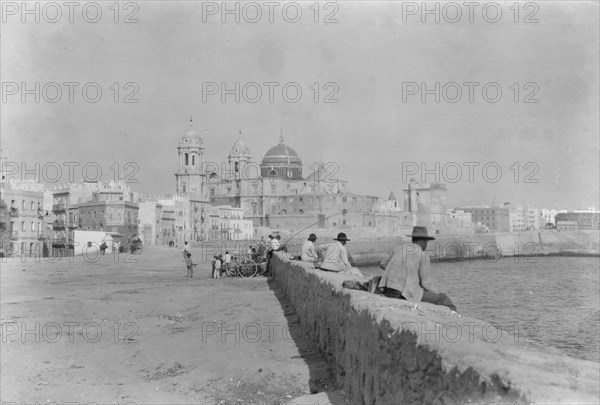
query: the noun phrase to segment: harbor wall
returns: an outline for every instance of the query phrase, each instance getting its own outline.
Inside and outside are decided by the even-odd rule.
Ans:
[[[295,309],[302,328],[316,343],[353,404],[461,404],[470,402],[503,404],[550,403],[599,403],[598,375],[600,371],[597,363],[567,357],[558,351],[528,343],[518,333],[514,336],[480,320],[453,313],[447,308],[424,303],[413,304],[402,300],[395,300],[361,291],[342,289],[343,275],[314,269],[312,264],[289,260],[283,253],[275,253],[273,275]]]
[[[547,255],[600,256],[600,231],[586,230],[577,231],[538,231],[495,233],[464,235],[434,235],[436,239],[428,244],[427,251],[432,262],[451,260],[467,260],[480,259],[495,260],[500,257],[517,256],[543,256]],[[347,244],[347,248],[358,266],[376,265],[397,245],[404,242],[410,242],[409,236],[393,240],[373,241],[352,241]]]

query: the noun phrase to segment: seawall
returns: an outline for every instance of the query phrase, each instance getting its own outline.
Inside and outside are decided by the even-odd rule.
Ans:
[[[600,231],[583,230],[579,231],[535,231],[503,233],[474,234],[470,235],[433,235],[437,238],[428,244],[427,250],[432,261],[487,259],[495,259],[499,257],[516,256],[544,256],[549,255],[600,256]],[[372,241],[364,240],[352,241],[348,243],[347,248],[358,266],[376,265],[398,244],[404,242],[411,242],[409,236],[390,240]]]
[[[506,404],[545,403],[600,403],[598,376],[600,372],[598,363],[570,358],[555,350],[527,343],[480,320],[454,314],[446,308],[424,303],[413,304],[359,291],[342,288],[343,275],[317,270],[310,264],[291,260],[276,252],[274,259],[274,277],[284,290],[298,315],[302,328],[317,344],[320,350],[333,367],[336,376],[353,404],[460,404],[471,402]]]

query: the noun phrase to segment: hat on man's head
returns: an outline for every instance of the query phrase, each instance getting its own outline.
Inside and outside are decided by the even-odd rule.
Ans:
[[[308,238],[308,240],[313,241],[313,242],[317,240],[317,236],[313,233],[311,233]]]
[[[334,238],[334,240],[341,241],[350,241],[350,239],[348,239],[346,234],[342,232],[337,235],[337,238]]]
[[[435,238],[433,237],[428,236],[428,232],[426,227],[422,226],[414,226],[413,229],[412,235],[405,235],[413,238],[431,240],[435,240]]]

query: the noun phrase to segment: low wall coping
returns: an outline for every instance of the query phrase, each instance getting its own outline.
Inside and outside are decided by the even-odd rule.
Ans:
[[[318,343],[326,358],[341,370],[347,369],[350,357],[359,371],[365,374],[375,380],[380,376],[398,381],[412,377],[400,369],[396,372],[380,368],[385,356],[394,357],[389,353],[381,353],[376,350],[366,353],[347,353],[346,347],[364,349],[365,339],[358,333],[346,333],[356,320],[366,314],[377,333],[371,334],[366,343],[400,352],[408,349],[402,345],[415,345],[416,350],[423,353],[430,352],[441,361],[442,373],[431,373],[431,378],[443,379],[443,386],[448,385],[449,397],[457,398],[465,402],[485,398],[508,403],[600,403],[600,364],[568,357],[556,349],[521,341],[523,339],[482,320],[454,313],[447,308],[426,303],[415,303],[342,288],[342,282],[350,277],[341,274],[314,269],[312,263],[291,261],[279,252],[274,257],[274,277],[283,286],[300,319],[301,324]],[[365,388],[344,370],[339,377],[349,392],[361,393]],[[322,341],[331,324],[340,324],[340,338],[332,342]],[[384,404],[385,393],[378,395],[381,385],[374,381],[375,388],[368,386],[374,392],[367,403]],[[440,381],[428,381],[426,372],[422,384],[424,390],[440,386]],[[451,384],[459,384],[466,378],[479,380],[476,385],[465,383],[464,392]],[[325,312],[321,309],[324,302],[330,305]],[[364,398],[353,398],[361,404]],[[321,307],[316,307],[316,301],[320,301]],[[442,391],[439,398],[446,398]]]

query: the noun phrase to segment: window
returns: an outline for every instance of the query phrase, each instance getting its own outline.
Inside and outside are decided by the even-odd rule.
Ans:
[[[35,222],[31,221],[31,231],[35,231]]]
[[[92,242],[90,241],[87,242],[87,247],[92,247]]]
[[[188,153],[184,153],[184,164],[187,166],[189,163],[189,158]]]
[[[26,229],[25,221],[22,221],[22,228],[21,226],[22,231],[25,231]]]
[[[277,185],[273,184],[271,186],[271,192],[272,194],[276,194],[276,186]]]
[[[182,186],[182,193],[184,193],[185,195],[186,191],[186,186],[184,183]]]
[[[342,197],[342,202],[346,202],[347,200],[347,198],[346,197]]]
[[[346,220],[343,220],[342,223],[344,225],[346,225]]]
[[[192,165],[195,165],[195,155],[192,155]]]
[[[22,200],[22,209],[25,210],[25,200]]]
[[[31,201],[31,210],[34,211],[35,209],[35,205],[33,201]]]

